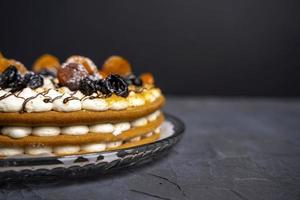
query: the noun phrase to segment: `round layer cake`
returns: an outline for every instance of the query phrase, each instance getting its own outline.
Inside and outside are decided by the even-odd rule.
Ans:
[[[164,104],[164,98],[159,88],[155,87],[153,76],[148,72],[136,77],[131,70],[131,66],[128,61],[119,56],[110,56],[101,67],[97,67],[90,59],[82,56],[71,56],[62,65],[56,57],[47,54],[40,57],[32,66],[33,71],[29,71],[21,63],[11,59],[0,57],[0,124],[1,128],[0,141],[0,157],[4,158],[9,156],[30,155],[64,155],[79,154],[103,151],[126,148],[152,142],[159,138],[160,130],[164,117],[160,110]]]

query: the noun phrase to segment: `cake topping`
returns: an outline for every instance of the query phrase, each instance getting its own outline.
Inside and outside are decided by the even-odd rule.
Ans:
[[[56,57],[49,54],[44,54],[35,61],[33,65],[33,70],[36,72],[41,72],[43,70],[47,70],[51,71],[56,72],[56,70],[60,67],[60,63],[58,59]]]
[[[138,86],[142,86],[143,82],[142,81],[139,77],[137,77],[133,74],[131,74],[125,77],[126,79],[127,84],[129,85],[133,84],[132,85]]]
[[[26,87],[27,86],[27,82],[24,79],[20,74],[17,74],[15,81],[13,81],[10,85],[9,83],[9,88],[11,88],[11,92],[19,91]]]
[[[116,75],[110,74],[105,80],[106,85],[109,91],[116,94],[118,96],[127,97],[129,93],[128,89],[128,85],[125,80],[125,79],[118,75]]]
[[[67,87],[71,90],[78,90],[80,85],[80,80],[88,76],[88,72],[86,70],[83,65],[76,63],[65,63],[58,69],[57,76],[59,82],[62,86],[66,86]]]
[[[83,65],[84,67],[90,75],[95,74],[93,73],[97,72],[97,67],[93,62],[93,61],[86,57],[75,55],[70,57],[69,57],[66,62],[69,63],[75,63]]]
[[[90,76],[85,78],[80,81],[80,85],[79,88],[82,93],[89,96],[96,92],[100,92],[102,95],[103,96],[109,96],[112,92],[109,90],[108,89],[105,83],[106,80],[100,79],[99,79],[96,77]]]
[[[37,74],[36,74],[33,72],[28,72],[30,73],[26,73],[24,77],[24,80],[31,89],[35,89],[42,86],[44,83],[43,77],[41,75]]]
[[[80,80],[80,83],[79,88],[82,93],[89,96],[90,95],[92,95],[95,91],[96,93],[96,88],[95,81],[88,77],[83,78],[85,79]]]
[[[140,106],[148,102],[152,102],[161,95],[159,92],[154,92],[153,83],[153,76],[149,73],[142,74],[141,76],[135,76],[131,71],[130,65],[124,58],[117,56],[113,56],[106,60],[102,71],[92,67],[87,68],[78,61],[84,61],[90,64],[89,59],[81,56],[73,56],[69,58],[67,63],[63,64],[57,68],[57,74],[55,74],[54,65],[48,63],[54,63],[55,58],[49,55],[45,55],[36,61],[35,66],[39,66],[40,71],[36,72],[28,71],[23,75],[17,66],[11,65],[0,69],[3,70],[0,74],[0,111],[9,112],[42,112],[52,110],[65,112],[76,111],[82,109],[100,111],[109,109],[114,110],[118,110],[125,109],[132,106]],[[94,73],[90,75],[87,69],[93,69]],[[0,65],[3,60],[8,61],[8,60],[0,56]],[[68,62],[73,60],[77,62]],[[118,74],[111,73],[118,72]]]
[[[99,72],[98,70],[98,76],[102,78],[105,78],[109,75],[105,72],[100,70]]]
[[[150,73],[144,73],[140,75],[140,79],[141,79],[143,83],[148,84],[152,84],[150,85],[154,84],[154,79],[152,74]]]
[[[11,88],[11,92],[13,92],[21,90],[26,87],[27,83],[25,82],[23,77],[19,74],[16,67],[14,66],[10,66],[1,74],[0,79],[0,87],[4,89],[9,88]]]
[[[55,77],[56,75],[56,73],[54,71],[46,69],[44,69],[40,71],[39,74],[46,77],[48,76],[49,77]]]
[[[110,75],[104,79],[98,79],[95,77],[91,76],[83,78],[80,82],[79,88],[82,93],[89,96],[96,92],[101,95],[106,97],[111,95],[109,94],[113,93],[118,96],[127,97],[129,93],[128,86],[127,82],[126,84],[126,79],[118,75],[114,75],[112,74]]]
[[[108,89],[106,82],[106,79],[98,79],[100,80],[96,80],[96,90],[99,91],[106,96],[110,96],[112,92]]]
[[[118,74],[122,76],[126,76],[130,74],[131,74],[131,66],[129,62],[125,59],[119,56],[110,56],[104,63],[102,69],[104,73],[109,74]]]
[[[7,59],[3,57],[1,58],[0,59],[0,72],[1,72],[5,71],[8,67],[13,65],[14,66],[16,67],[18,71],[22,74],[25,74],[27,71],[26,67],[21,63],[18,61],[11,59]]]
[[[19,74],[16,67],[14,66],[10,66],[1,74],[0,79],[0,86],[2,89],[11,88],[11,92],[13,92],[21,90],[27,86],[33,89],[35,89],[43,85],[43,79],[40,75],[36,74],[33,72],[29,72],[24,75],[24,77]]]
[[[13,83],[17,80],[18,75],[17,68],[14,66],[11,66],[7,67],[1,75],[0,87],[1,86],[3,88],[7,88]]]

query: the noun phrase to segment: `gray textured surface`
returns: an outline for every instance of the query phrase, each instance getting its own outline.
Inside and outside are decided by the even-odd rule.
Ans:
[[[167,157],[149,165],[124,171],[93,180],[77,181],[67,184],[25,185],[21,187],[7,186],[0,190],[0,199],[68,199],[72,200],[83,199],[138,199],[228,199],[232,200],[263,199],[300,199],[300,100],[234,99],[169,98],[165,110],[182,118],[187,127],[186,133],[181,141]]]

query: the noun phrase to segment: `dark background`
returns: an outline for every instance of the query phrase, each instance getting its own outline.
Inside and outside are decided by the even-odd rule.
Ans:
[[[117,54],[124,56],[131,62],[136,73],[150,71],[154,73],[157,83],[167,94],[245,96],[287,96],[291,97],[300,96],[300,1],[268,0],[227,1],[221,0],[165,0],[103,1],[91,0],[79,1],[71,0],[27,1],[0,0],[0,50],[8,57],[17,59],[30,66],[36,57],[46,52],[58,56],[62,61],[70,55],[77,54],[89,57],[99,65],[110,55]]]

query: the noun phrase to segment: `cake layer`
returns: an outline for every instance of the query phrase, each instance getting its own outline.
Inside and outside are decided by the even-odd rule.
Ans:
[[[70,135],[62,135],[46,137],[34,136],[28,136],[18,139],[14,139],[4,135],[0,135],[0,142],[1,146],[53,146],[66,145],[83,144],[97,142],[109,142],[129,139],[133,137],[139,136],[143,134],[148,133],[153,131],[160,126],[164,119],[164,116],[161,114],[157,119],[149,123],[144,126],[138,127],[134,127],[126,131],[125,131],[118,135],[114,135],[111,133],[107,133],[103,134],[99,133],[89,133],[85,135],[76,135],[78,136]]]
[[[77,125],[84,124],[88,125],[100,123],[111,123],[125,121],[131,121],[138,118],[148,115],[153,112],[159,109],[163,106],[165,100],[163,96],[161,96],[151,103],[147,103],[142,106],[134,107],[130,107],[124,110],[90,111],[84,110],[72,112],[62,112],[52,111],[37,113],[0,113],[0,126],[57,126],[64,125],[62,126],[73,125]]]
[[[127,130],[133,127],[137,127],[144,126],[150,122],[156,120],[161,114],[160,109],[148,115],[140,118],[138,118],[133,121],[125,121],[117,123],[101,123],[89,126],[84,124],[79,125],[65,126],[41,126],[37,127],[21,126],[3,126],[0,132],[0,135],[4,135],[13,138],[17,139],[25,137],[31,135],[43,137],[62,135],[85,135],[89,133],[111,133],[114,135],[118,135]]]
[[[39,156],[44,155],[42,156],[55,155],[59,156],[70,155],[74,155],[90,153],[120,149],[128,148],[145,144],[153,142],[158,139],[160,135],[159,132],[149,132],[152,134],[143,134],[142,136],[138,136],[131,139],[125,140],[120,140],[113,142],[92,143],[81,145],[65,145],[61,146],[33,147],[29,146],[23,147],[0,147],[0,159],[10,156],[30,155]]]

